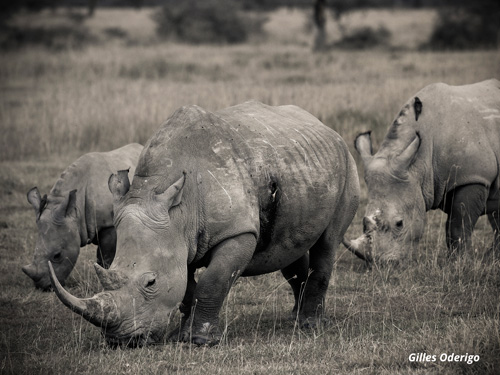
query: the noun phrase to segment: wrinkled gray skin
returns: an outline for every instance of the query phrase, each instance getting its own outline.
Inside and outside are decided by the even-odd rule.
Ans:
[[[259,275],[280,270],[291,285],[296,299],[294,312],[303,326],[313,326],[322,319],[325,298],[334,260],[334,253],[357,209],[359,196],[359,184],[355,163],[341,137],[307,112],[295,106],[272,107],[256,102],[249,102],[212,113],[195,106],[183,107],[176,111],[148,142],[143,151],[131,187],[124,172],[111,176],[109,186],[115,197],[115,224],[117,231],[117,254],[109,270],[95,266],[105,291],[91,298],[82,299],[72,296],[53,280],[56,292],[65,304],[94,324],[101,327],[109,343],[135,346],[161,341],[172,313],[179,306],[183,314],[182,325],[168,337],[174,340],[191,341],[199,345],[217,343],[220,338],[218,315],[226,295],[239,276]],[[207,267],[196,282],[194,275],[196,268]],[[298,303],[302,285],[303,289],[300,308]]]
[[[32,263],[21,268],[33,280],[36,287],[43,290],[47,290],[51,288],[48,265],[47,261],[51,261],[55,272],[59,280],[63,283],[71,272],[77,260],[81,247],[91,243],[98,245],[97,254],[97,260],[99,264],[107,268],[111,263],[114,257],[116,245],[116,233],[113,226],[113,220],[112,209],[113,199],[106,182],[109,175],[118,169],[125,169],[130,167],[133,175],[142,147],[138,144],[130,144],[121,148],[109,152],[99,153],[91,153],[84,155],[78,159],[66,169],[50,191],[49,195],[42,198],[37,188],[32,188],[27,195],[28,200],[35,210],[38,235]]]
[[[471,246],[471,233],[480,215],[487,214],[494,232],[493,249],[499,249],[499,195],[500,125],[500,81],[491,80],[464,86],[450,86],[440,83],[425,87],[407,102],[391,126],[377,153],[372,156],[370,133],[359,134],[354,144],[362,158],[369,198],[364,219],[364,233],[357,240],[343,242],[359,256],[369,261],[376,259],[383,261],[401,260],[417,245],[424,232],[426,210],[441,209],[448,215],[446,226],[446,241],[451,255],[462,252]]]

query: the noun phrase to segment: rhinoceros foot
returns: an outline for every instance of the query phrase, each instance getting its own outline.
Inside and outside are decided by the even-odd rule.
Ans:
[[[329,319],[325,317],[310,317],[303,319],[299,319],[300,327],[301,329],[306,330],[315,330],[324,328],[330,325],[331,323],[330,319]]]
[[[192,343],[198,346],[213,346],[217,345],[220,341],[221,337],[220,336],[216,338],[212,336],[212,337],[196,335],[192,335]]]
[[[204,326],[202,327],[201,332],[195,332],[195,330],[185,326],[185,328],[179,327],[170,333],[167,340],[171,342],[190,342],[198,346],[205,346],[203,345],[212,346],[217,345],[220,341],[222,336],[218,328],[212,325],[208,326],[210,327]]]

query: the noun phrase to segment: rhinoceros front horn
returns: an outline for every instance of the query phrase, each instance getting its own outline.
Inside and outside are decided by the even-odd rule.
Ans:
[[[347,249],[353,253],[358,257],[368,263],[372,263],[373,261],[370,249],[366,249],[369,245],[369,239],[367,235],[363,234],[357,239],[351,241],[345,238],[343,238],[342,242]],[[365,250],[362,249],[365,248]]]
[[[50,273],[50,277],[53,288],[56,294],[63,304],[93,324],[99,327],[105,327],[118,321],[118,312],[110,294],[108,293],[101,293],[91,298],[79,298],[74,296],[65,290],[61,285],[56,276],[50,261],[48,262]]]

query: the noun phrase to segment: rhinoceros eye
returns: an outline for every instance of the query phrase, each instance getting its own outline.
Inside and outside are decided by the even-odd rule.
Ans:
[[[142,275],[138,281],[138,289],[145,299],[146,300],[150,300],[154,298],[157,294],[159,290],[158,282],[156,282],[157,274],[154,272],[147,272]]]
[[[153,272],[149,272],[143,275],[143,280],[142,285],[143,283],[144,288],[149,288],[153,287],[156,283],[156,273]]]

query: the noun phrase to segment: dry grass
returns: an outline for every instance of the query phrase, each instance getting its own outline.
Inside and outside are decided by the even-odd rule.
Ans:
[[[305,108],[341,134],[351,147],[357,132],[373,128],[375,141],[379,140],[405,100],[426,84],[438,81],[462,84],[500,76],[500,54],[495,51],[459,52],[420,52],[404,49],[345,52],[333,50],[322,54],[311,54],[313,35],[306,29],[307,13],[284,10],[269,15],[268,40],[237,46],[194,46],[155,43],[148,11],[98,10],[96,19],[84,22],[94,33],[98,44],[79,49],[48,50],[37,46],[0,54],[0,156],[2,172],[0,181],[0,372],[18,374],[94,374],[173,374],[239,373],[243,374],[406,373],[497,373],[500,368],[499,298],[500,262],[483,263],[481,257],[493,237],[485,219],[481,219],[474,237],[477,254],[468,254],[456,262],[446,262],[443,231],[444,215],[438,211],[428,214],[428,227],[419,252],[406,267],[377,269],[369,272],[343,248],[339,250],[327,300],[327,310],[333,324],[316,332],[302,332],[288,318],[292,303],[291,292],[279,274],[240,280],[230,293],[221,315],[228,332],[220,347],[198,348],[189,345],[169,344],[132,350],[108,349],[98,330],[64,307],[53,294],[35,291],[19,266],[30,262],[35,240],[35,226],[31,207],[26,203],[25,192],[35,184],[46,193],[64,167],[85,151],[110,149],[132,141],[142,142],[180,105],[195,104],[213,110],[252,99],[275,105],[292,103]],[[382,12],[359,13],[345,20],[346,24],[383,23],[399,31],[393,45],[414,45],[429,26],[428,18],[408,12]],[[89,295],[100,288],[92,269],[94,248],[83,249],[81,258],[67,285],[77,295]],[[481,355],[479,363],[409,363],[409,353],[452,353]],[[364,201],[348,235],[355,235],[360,229],[367,188],[362,184]],[[60,15],[44,14],[32,23],[68,22]],[[125,31],[127,37],[105,41],[109,28]],[[337,37],[330,29],[332,41]]]

